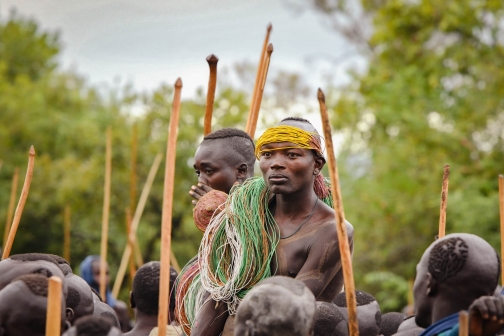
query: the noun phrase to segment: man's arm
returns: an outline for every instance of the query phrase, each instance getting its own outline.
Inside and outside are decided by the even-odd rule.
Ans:
[[[201,308],[197,315],[191,331],[191,336],[219,336],[223,330],[227,319],[229,315],[227,308],[227,304],[220,302],[216,308],[216,303],[213,299],[209,299]]]
[[[307,287],[311,290],[317,300],[325,301],[333,299],[341,290],[341,286],[334,286],[331,282],[341,270],[341,259],[338,242],[336,228],[334,221],[330,221],[322,225],[315,236],[305,263],[296,277],[296,279],[304,282]],[[353,250],[353,227],[346,221],[348,237],[350,242],[350,246]]]

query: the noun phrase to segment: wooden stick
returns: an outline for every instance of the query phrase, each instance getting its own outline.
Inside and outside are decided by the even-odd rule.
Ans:
[[[100,259],[100,276],[99,278],[100,284],[99,288],[101,297],[105,300],[106,296],[106,275],[107,259],[108,237],[109,218],[110,202],[111,175],[112,137],[111,126],[108,126],[106,133],[106,148],[105,171],[104,194],[102,225],[101,250]]]
[[[246,132],[250,134],[248,131],[250,129],[253,116],[253,111],[255,111],[255,107],[256,97],[260,87],[261,83],[261,78],[264,65],[267,48],[272,27],[271,22],[267,27],[267,32],[263,44],[260,56],[259,63],[256,75],[256,78],[252,95],[250,108],[249,110],[249,114],[246,126]]]
[[[70,241],[71,237],[70,232],[71,234],[70,224],[71,226],[70,219],[70,208],[67,204],[64,209],[64,239],[63,258],[66,260],[70,263]]]
[[[171,264],[177,272],[178,273],[180,273],[181,269],[174,253],[173,254],[173,250],[170,251],[170,256]]]
[[[62,303],[62,281],[58,276],[53,276],[48,279],[47,313],[46,314],[46,323],[45,336],[61,336],[61,321],[62,313],[61,315]]]
[[[175,84],[175,93],[172,108],[172,114],[170,119],[166,159],[163,199],[162,218],[160,273],[159,307],[158,320],[158,335],[165,335],[168,321],[169,294],[170,264],[171,238],[173,201],[176,153],[177,131],[180,109],[180,99],[182,86],[182,82],[179,77]]]
[[[138,239],[135,238],[133,242],[133,250],[135,262],[137,266],[137,267],[141,267],[144,263],[143,258],[138,240]],[[136,232],[135,235],[136,237]]]
[[[130,238],[131,234],[131,222],[132,224],[131,212],[130,208],[126,208],[126,223],[127,243],[130,247],[130,250],[134,248],[132,241]],[[132,256],[130,256],[129,261],[129,270],[131,285],[133,284],[134,274],[135,276],[136,271],[135,264],[134,260]]]
[[[210,54],[206,59],[209,65],[210,71],[208,86],[206,105],[205,109],[204,126],[204,134],[205,136],[211,133],[211,125],[212,121],[213,107],[215,96],[216,85],[217,79],[217,64],[219,59],[214,54]]]
[[[132,221],[131,228],[131,232],[127,243],[124,251],[122,257],[119,269],[117,273],[112,292],[113,297],[117,297],[123,281],[126,270],[128,266],[128,260],[130,259],[132,251],[129,241],[133,240],[136,241],[136,234],[139,224],[142,215],[145,207],[148,196],[154,180],[162,159],[162,154],[157,154],[151,167],[145,184],[142,190],[140,198]]]
[[[138,137],[138,131],[136,122],[133,126],[132,134],[131,153],[131,160],[130,183],[130,214],[135,212],[136,199],[137,195],[137,176],[136,163],[137,159]]]
[[[499,187],[499,198],[500,218],[501,240],[501,259],[503,255],[504,257],[504,175],[500,174],[502,175],[499,175],[498,183]],[[501,269],[501,282],[504,283],[504,269],[502,266]]]
[[[28,195],[31,182],[33,174],[35,157],[35,151],[32,145],[29,151],[29,157],[27,170],[25,180],[23,186],[18,204],[16,208],[13,221],[9,231],[9,234],[6,243],[4,244],[4,248],[2,256],[2,260],[8,258],[15,238],[21,217]]]
[[[459,331],[458,335],[461,336],[469,336],[469,321],[468,312],[464,311],[460,311],[459,314]]]
[[[6,223],[4,228],[3,245],[4,246],[5,246],[7,241],[12,222],[14,211],[15,199],[17,194],[18,182],[19,172],[19,168],[16,167],[14,173],[12,180],[11,188],[11,192],[9,202],[7,214],[7,218]]]
[[[442,238],[445,236],[446,226],[446,211],[447,207],[448,189],[449,183],[450,165],[445,163],[444,167],[441,198],[440,209],[439,229],[438,238]]]
[[[356,296],[353,273],[352,266],[352,258],[347,235],[343,205],[338,174],[337,162],[335,157],[332,139],[332,134],[326,107],[324,94],[320,88],[318,90],[318,97],[326,146],[326,150],[328,161],[331,184],[331,190],[335,207],[335,212],[337,233],[342,265],[346,298],[348,310],[348,324],[350,336],[359,336],[357,317],[356,304]]]
[[[272,44],[270,43],[267,48],[267,52],[264,66],[261,73],[261,85],[258,91],[254,105],[254,109],[250,119],[249,130],[248,128],[247,132],[253,139],[254,136],[258,120],[259,113],[265,85],[268,71],[271,57],[271,55],[274,49]]]

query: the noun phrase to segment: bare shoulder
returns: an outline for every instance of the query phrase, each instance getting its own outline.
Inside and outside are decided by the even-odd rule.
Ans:
[[[319,230],[317,230],[317,236],[320,237],[333,237],[337,240],[337,230],[335,212],[334,210],[325,204],[323,204],[324,206],[321,211],[321,215],[318,221]],[[346,233],[347,231],[347,237],[351,240],[353,239],[354,231],[352,224],[345,219]]]

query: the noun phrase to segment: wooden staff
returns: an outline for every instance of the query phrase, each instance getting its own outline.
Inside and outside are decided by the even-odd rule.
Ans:
[[[136,122],[133,126],[132,134],[131,153],[131,160],[130,183],[130,214],[135,212],[136,199],[137,195],[137,176],[136,163],[137,159],[138,139],[138,131]]]
[[[499,198],[500,218],[501,240],[501,259],[503,255],[504,257],[504,175],[499,175]],[[503,282],[504,284],[504,269],[502,266],[501,268],[501,282]]]
[[[459,331],[458,335],[461,336],[469,336],[469,320],[468,313],[465,311],[460,311],[459,314]]]
[[[70,233],[71,233],[70,226],[70,208],[67,204],[64,209],[64,244],[63,255],[64,259],[70,263],[70,238],[71,240]]]
[[[58,276],[53,276],[48,279],[47,313],[46,314],[46,323],[45,336],[61,336],[61,320],[62,298],[62,281]]]
[[[154,180],[162,159],[162,154],[157,154],[151,167],[145,184],[142,190],[138,204],[132,221],[131,228],[130,236],[128,238],[128,242],[123,253],[119,269],[113,286],[112,295],[115,297],[117,297],[123,281],[126,270],[128,266],[128,260],[130,259],[132,251],[130,243],[131,240],[136,241],[136,234],[139,224],[142,215],[145,207],[148,196]]]
[[[206,105],[205,109],[204,126],[204,134],[205,136],[211,133],[211,128],[213,108],[216,87],[217,77],[217,64],[219,59],[214,54],[210,54],[206,59],[209,65],[210,71],[208,86]]]
[[[8,258],[15,238],[21,217],[28,195],[33,173],[35,157],[35,151],[32,145],[29,151],[29,157],[27,170],[25,180],[23,186],[18,204],[16,208],[13,221],[9,231],[9,234],[6,243],[4,244],[4,248],[2,256],[2,260]]]
[[[168,321],[169,293],[171,237],[173,199],[175,170],[177,131],[180,109],[180,99],[182,86],[182,82],[179,77],[175,84],[175,93],[172,108],[172,114],[170,119],[166,159],[163,199],[162,218],[161,250],[160,267],[160,281],[159,302],[158,325],[158,335],[165,335]]]
[[[261,85],[257,93],[254,105],[253,113],[250,119],[250,123],[247,132],[253,139],[254,136],[258,120],[259,113],[265,85],[268,71],[271,57],[271,55],[274,49],[272,44],[270,43],[267,48],[267,51],[265,63],[261,73]]]
[[[252,121],[253,116],[253,111],[255,111],[255,107],[256,97],[260,87],[262,80],[262,73],[264,66],[265,58],[270,35],[272,28],[271,22],[267,27],[267,32],[263,44],[260,56],[259,63],[256,75],[256,78],[253,91],[250,108],[249,110],[249,114],[246,126],[246,130],[248,134],[250,134],[248,130],[250,129]]]
[[[99,288],[101,297],[105,300],[106,296],[106,273],[108,234],[109,221],[110,199],[111,177],[111,158],[112,136],[111,127],[109,126],[106,132],[106,148],[105,171],[104,194],[102,225],[101,250],[100,259],[100,276],[99,278],[100,284]]]
[[[11,192],[9,202],[7,214],[7,218],[6,223],[4,228],[3,245],[4,246],[5,246],[7,241],[12,222],[14,211],[15,199],[17,194],[18,182],[19,172],[19,168],[16,167],[14,173],[12,180],[11,188]]]
[[[132,223],[131,212],[130,208],[126,208],[126,223],[127,243],[130,247],[130,249],[134,249],[134,243],[133,245],[131,238],[130,240],[131,232],[131,225]],[[131,285],[133,282],[134,276],[136,272],[135,264],[134,260],[132,256],[130,256],[129,261],[129,270]]]
[[[450,165],[445,163],[444,168],[442,187],[440,210],[439,229],[438,238],[442,238],[445,236],[446,226],[446,211],[447,207],[448,189],[449,183]]]
[[[344,212],[337,166],[332,139],[332,134],[326,107],[324,94],[320,88],[318,90],[318,97],[326,146],[331,184],[331,190],[335,207],[335,212],[337,233],[342,265],[346,298],[348,310],[348,324],[350,336],[359,336],[357,317],[356,304],[356,296],[352,266],[352,261],[346,228]]]

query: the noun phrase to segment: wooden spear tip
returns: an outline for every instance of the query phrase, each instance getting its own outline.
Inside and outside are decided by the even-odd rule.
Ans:
[[[62,283],[62,279],[60,277],[56,276],[52,276],[48,279],[51,281],[55,282]]]
[[[180,77],[176,80],[175,85],[175,87],[180,88],[182,87],[182,81]]]
[[[267,47],[267,51],[270,55],[274,50],[273,45],[271,42]]]
[[[270,22],[267,27],[267,31],[270,32],[272,29],[272,25]]]
[[[444,167],[444,172],[443,177],[446,178],[449,176],[450,172],[450,166],[449,164],[445,164]]]
[[[318,100],[323,101],[321,102],[325,102],[325,96],[322,90],[320,89],[322,88],[318,88],[317,94]]]
[[[213,54],[210,54],[206,59],[209,64],[212,63],[217,63],[219,60],[219,58]]]
[[[35,156],[35,150],[33,144],[30,148],[29,153],[30,156]]]
[[[503,174],[499,174],[499,178],[502,179],[504,178],[504,175]]]

